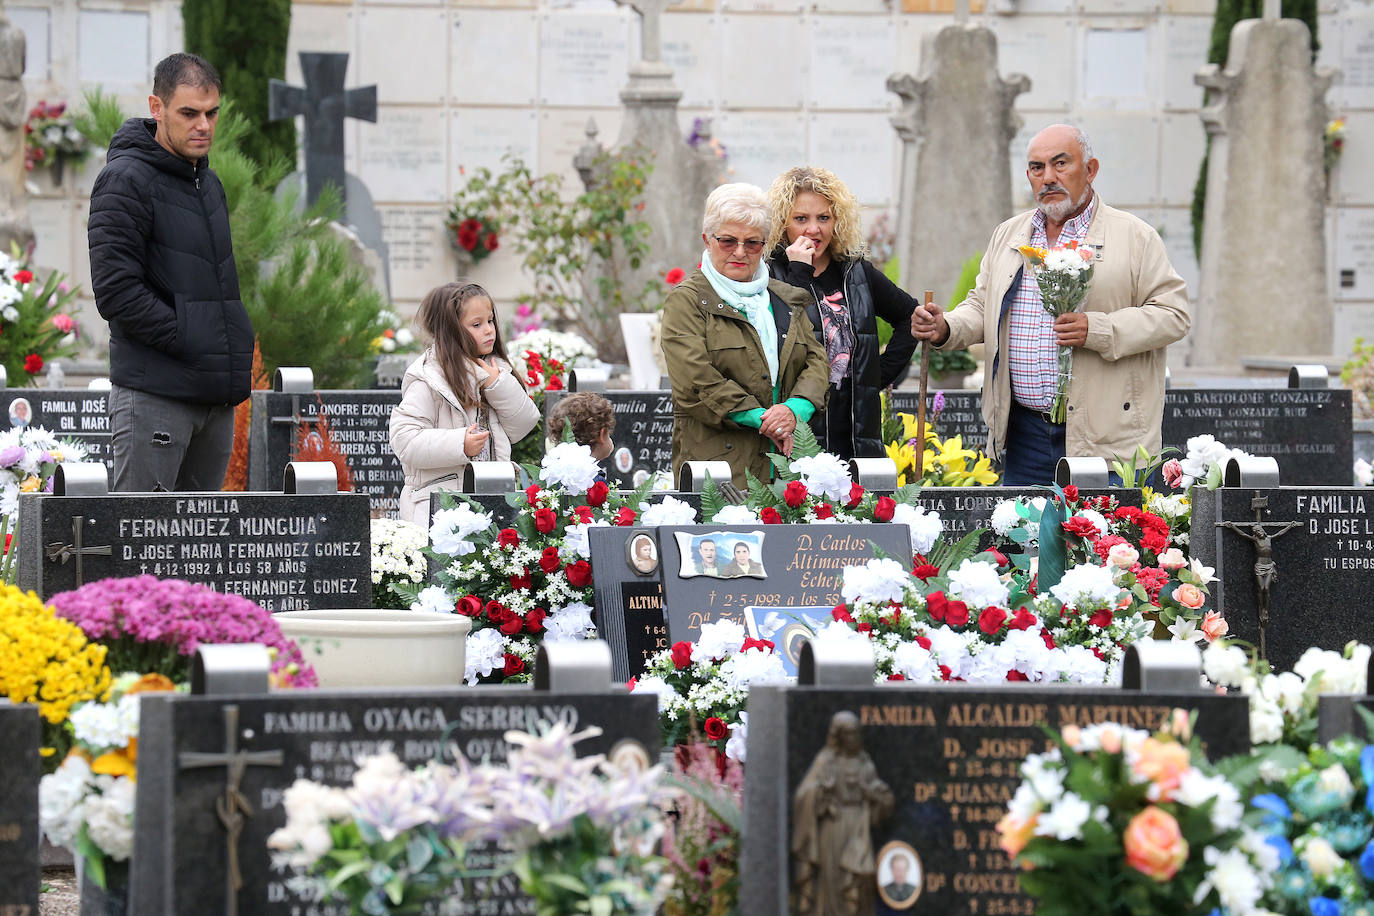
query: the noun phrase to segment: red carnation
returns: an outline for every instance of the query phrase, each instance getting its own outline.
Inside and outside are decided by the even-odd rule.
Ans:
[[[1029,680],[1027,675],[1015,670],[1009,670],[1006,676],[1006,680],[1010,682],[1023,682]]]
[[[502,633],[508,636],[513,636],[519,634],[524,627],[524,621],[521,616],[512,612],[510,618],[502,623],[499,628]]]
[[[586,492],[586,498],[588,505],[598,507],[604,504],[609,494],[609,488],[606,482],[598,479]]]
[[[1036,618],[1032,613],[1023,608],[1017,610],[1013,616],[1009,625],[1009,629],[1023,630],[1028,629],[1036,624]]]
[[[891,521],[895,512],[896,505],[895,500],[890,497],[884,496],[878,498],[874,511],[875,520],[882,522],[886,522]]]
[[[676,267],[669,270],[665,276],[665,283],[671,286],[675,286],[682,282],[685,277],[685,270]]]
[[[823,503],[816,506],[814,511],[817,519],[824,519],[833,517],[834,513],[830,505],[826,503]]]
[[[872,629],[872,624],[865,622],[859,622],[856,626],[857,632],[864,633],[870,633]]]
[[[555,375],[551,375],[548,380],[546,387],[547,390],[554,391],[562,390],[564,386],[560,377]]]
[[[536,483],[526,487],[525,492],[528,506],[534,506],[541,491],[540,486]]]
[[[584,588],[592,582],[592,571],[589,563],[583,559],[568,565],[564,571],[570,585],[576,588]]]
[[[37,354],[29,354],[24,361],[23,367],[25,371],[31,374],[35,374],[42,370],[44,366],[44,360]]]
[[[851,485],[848,502],[846,504],[846,508],[851,509],[855,509],[862,500],[865,493],[865,488],[860,484],[856,482]]]
[[[509,677],[523,673],[525,668],[524,661],[518,656],[511,653],[504,653],[504,660],[503,675]]]
[[[671,646],[671,655],[675,668],[679,670],[686,668],[691,664],[692,644],[685,641],[680,641]]]
[[[887,680],[890,682],[903,681],[906,679],[903,674],[894,673],[887,676]]]
[[[1009,617],[1006,611],[999,607],[991,606],[986,608],[978,616],[978,627],[985,634],[992,635],[998,632]]]
[[[1063,487],[1064,498],[1069,502],[1077,501],[1079,494],[1079,490],[1077,486],[1071,484]]]
[[[1162,534],[1153,530],[1148,530],[1142,533],[1141,541],[1141,545],[1144,549],[1157,554],[1163,552],[1167,545],[1167,534]]]
[[[931,640],[925,636],[918,636],[915,640],[919,646],[927,650],[930,650],[932,646]]]
[[[488,233],[483,240],[484,247],[489,252],[493,252],[499,248],[499,242],[496,233]]]
[[[543,622],[547,615],[547,611],[539,606],[529,611],[525,616],[525,627],[528,632],[533,633],[539,633],[543,631],[544,627]]]
[[[1048,629],[1042,629],[1041,631],[1042,639],[1048,649],[1052,649],[1056,648],[1056,644],[1052,635]]]
[[[520,542],[520,538],[518,532],[512,528],[504,528],[498,533],[497,544],[503,548],[511,548],[517,546]]]
[[[1104,609],[1095,612],[1091,615],[1088,622],[1092,625],[1103,628],[1107,627],[1111,624],[1113,617],[1111,609]]]
[[[538,531],[545,534],[550,533],[555,529],[557,521],[556,513],[550,508],[544,507],[536,510],[535,515],[535,526]]]
[[[541,569],[546,573],[552,573],[558,570],[562,564],[559,554],[558,548],[553,546],[544,547],[538,562]]]
[[[832,619],[839,622],[852,623],[854,619],[847,609],[846,605],[841,604],[832,609]]]
[[[1107,560],[1111,548],[1119,544],[1124,544],[1129,543],[1123,538],[1116,535],[1109,535],[1096,541],[1093,546],[1095,551],[1104,562]]]
[[[948,625],[955,628],[961,628],[968,623],[970,616],[969,609],[963,601],[955,600],[948,603],[945,614],[945,620]]]
[[[572,506],[572,512],[579,524],[590,524],[594,519],[594,513],[592,507],[587,505]]]
[[[532,577],[528,569],[522,569],[520,573],[512,575],[508,578],[512,588],[517,590],[528,589],[532,587]]]
[[[939,575],[939,567],[932,564],[924,563],[915,566],[912,571],[913,576],[920,579],[924,582],[934,577]]]
[[[763,523],[768,524],[780,524],[782,520],[780,515],[774,507],[765,507],[760,510],[760,517]]]
[[[1075,516],[1062,524],[1063,529],[1068,533],[1083,539],[1091,539],[1099,536],[1099,531],[1092,521],[1082,516]]]
[[[806,486],[800,481],[794,481],[787,482],[783,495],[784,502],[791,508],[799,508],[804,502],[808,494]]]
[[[746,637],[742,646],[741,652],[754,648],[770,651],[775,650],[775,644],[770,640],[758,639],[751,637]]]
[[[483,605],[482,600],[472,595],[466,595],[458,600],[455,606],[455,612],[459,615],[476,618],[482,611]]]
[[[537,352],[530,350],[526,350],[524,354],[525,361],[530,368],[542,371],[543,365],[541,356]]]
[[[628,507],[623,506],[618,510],[614,520],[615,526],[629,526],[634,523],[636,516],[635,512]]]
[[[31,271],[24,269],[14,272],[14,280],[20,284],[28,284],[35,278]]]
[[[938,666],[943,681],[951,681],[952,670],[949,666],[942,664]]]
[[[934,619],[938,621],[944,621],[945,619],[949,602],[945,594],[939,590],[926,595],[926,609],[928,614]]]
[[[708,739],[712,741],[717,741],[722,740],[728,737],[729,731],[728,726],[718,717],[713,716],[706,719],[704,726],[704,731]]]

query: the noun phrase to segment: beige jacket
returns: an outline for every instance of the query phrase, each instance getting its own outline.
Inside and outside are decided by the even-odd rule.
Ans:
[[[1152,453],[1160,451],[1165,379],[1165,347],[1185,336],[1190,326],[1185,283],[1172,267],[1157,231],[1134,215],[1109,207],[1096,197],[1086,243],[1099,252],[1083,308],[1089,323],[1086,346],[1075,348],[1066,427],[1067,456],[1126,457],[1141,444]],[[1030,242],[1032,209],[997,226],[982,260],[975,285],[966,299],[946,315],[951,335],[939,349],[957,349],[981,342],[987,343],[982,412],[989,429],[988,453],[1000,458],[1005,445],[1011,395],[1008,361],[1002,356],[1008,345],[1010,292],[1026,261],[1016,247]]]
[[[459,403],[429,348],[407,368],[402,384],[402,400],[393,411],[390,423],[390,443],[404,470],[405,483],[399,499],[400,519],[427,525],[429,496],[435,487],[459,489],[463,469],[470,461],[463,450],[467,427],[478,421],[477,411],[468,412]],[[510,365],[499,361],[500,375],[492,385],[482,391],[491,438],[493,460],[510,460],[512,443],[520,440],[539,424],[539,410],[513,374]],[[473,385],[478,383],[474,372]]]

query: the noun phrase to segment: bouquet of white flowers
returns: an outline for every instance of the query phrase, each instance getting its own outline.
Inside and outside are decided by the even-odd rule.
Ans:
[[[1093,272],[1094,249],[1071,242],[1067,246],[1048,249],[1032,246],[1020,246],[1019,251],[1029,262],[1040,290],[1044,309],[1056,318],[1077,311],[1083,300]],[[1054,422],[1062,423],[1066,421],[1068,391],[1072,376],[1072,347],[1060,346],[1058,354],[1059,375],[1056,386],[1056,393],[1050,412]]]

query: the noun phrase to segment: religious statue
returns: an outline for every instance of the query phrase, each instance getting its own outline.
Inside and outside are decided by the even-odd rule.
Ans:
[[[1251,503],[1256,512],[1256,520],[1250,523],[1217,522],[1215,526],[1229,529],[1253,543],[1255,551],[1254,576],[1256,580],[1260,630],[1259,654],[1262,659],[1267,657],[1266,635],[1269,622],[1269,606],[1271,589],[1278,576],[1276,563],[1273,558],[1273,540],[1300,524],[1297,520],[1284,523],[1262,521],[1262,514],[1267,504],[1267,499],[1257,495]]]
[[[880,779],[870,756],[864,750],[858,718],[852,712],[842,711],[832,716],[825,747],[817,754],[793,798],[794,829],[792,851],[796,867],[797,912],[805,916],[872,916],[876,907],[876,862],[871,830],[893,811],[894,797],[890,787]]]
[[[7,19],[0,3],[0,251],[8,253],[13,242],[26,249],[33,241],[32,227],[29,219],[25,186],[26,175],[24,126],[27,114],[25,94],[22,80],[25,64],[26,46],[24,32]]]

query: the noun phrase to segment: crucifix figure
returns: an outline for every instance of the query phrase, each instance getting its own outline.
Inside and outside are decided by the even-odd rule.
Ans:
[[[1250,504],[1256,515],[1254,522],[1242,524],[1231,522],[1215,522],[1216,527],[1230,529],[1253,543],[1255,552],[1254,575],[1257,585],[1260,632],[1259,650],[1261,658],[1267,658],[1266,638],[1269,621],[1269,603],[1272,584],[1277,580],[1277,567],[1273,557],[1272,541],[1301,523],[1297,521],[1283,522],[1263,522],[1263,514],[1267,507],[1267,498],[1256,493]]]
[[[45,552],[48,561],[57,561],[64,565],[70,560],[75,559],[76,587],[84,585],[84,572],[83,557],[90,555],[112,556],[112,550],[110,545],[87,547],[83,546],[83,531],[86,519],[83,515],[72,516],[72,544],[55,543],[48,546]]]
[[[225,750],[221,752],[183,752],[178,754],[178,769],[187,769],[223,766],[227,768],[227,779],[223,794],[216,799],[216,812],[226,833],[227,855],[226,895],[224,913],[228,916],[237,916],[238,892],[243,884],[238,855],[238,841],[247,817],[252,816],[253,808],[241,789],[241,782],[248,766],[281,766],[284,761],[282,750],[253,752],[239,751],[238,746],[239,706],[226,704],[223,708],[225,729]]]
[[[307,206],[314,205],[326,184],[333,184],[343,196],[345,189],[344,148],[344,120],[349,117],[375,122],[377,118],[376,86],[344,90],[344,78],[349,54],[343,53],[300,52],[300,59],[306,87],[296,87],[276,79],[271,80],[269,94],[269,120],[275,120],[304,115],[304,149]]]

